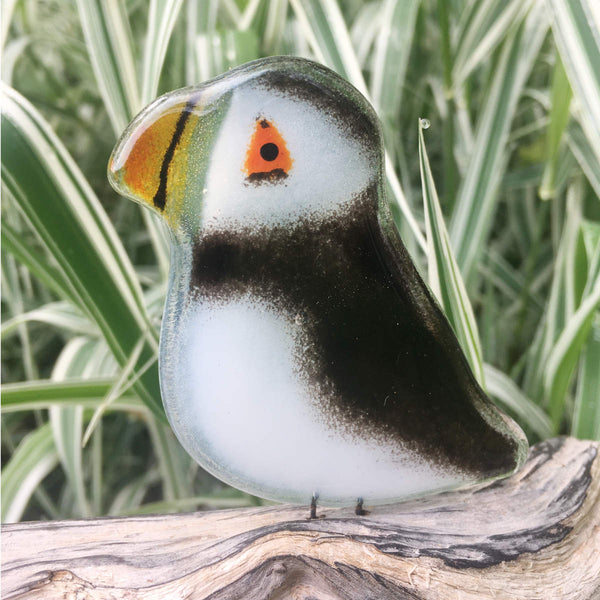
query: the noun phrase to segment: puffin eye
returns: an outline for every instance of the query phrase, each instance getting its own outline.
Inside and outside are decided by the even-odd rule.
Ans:
[[[270,162],[275,160],[279,154],[279,150],[276,144],[270,142],[263,145],[260,150],[260,154],[263,159]]]
[[[284,139],[273,122],[260,116],[256,121],[253,133],[250,140],[246,154],[243,170],[246,175],[246,182],[257,184],[267,182],[274,183],[286,178],[291,170],[293,162]]]

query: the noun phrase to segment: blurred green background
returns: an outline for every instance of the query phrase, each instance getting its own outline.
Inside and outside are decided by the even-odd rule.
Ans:
[[[405,244],[448,315],[475,373],[492,398],[521,424],[532,443],[560,433],[600,440],[600,4],[592,0],[220,0],[2,0],[2,520],[52,519],[245,506],[262,502],[217,481],[189,460],[164,422],[157,382],[157,339],[166,287],[169,248],[162,226],[149,211],[117,196],[107,184],[106,167],[112,146],[130,119],[159,93],[203,81],[245,61],[276,54],[291,54],[319,60],[347,78],[371,100],[382,120],[386,140],[389,200]]]

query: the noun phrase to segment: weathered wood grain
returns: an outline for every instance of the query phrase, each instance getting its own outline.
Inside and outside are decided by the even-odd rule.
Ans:
[[[285,506],[161,516],[98,519],[86,521],[23,523],[2,527],[2,598],[52,599],[56,598],[149,600],[180,599],[320,599],[417,599],[421,600],[514,599],[600,599],[600,466],[597,443],[558,438],[533,446],[526,466],[511,479],[401,504],[373,507],[369,516],[356,517],[350,509],[319,509],[325,518],[307,521],[308,507]]]

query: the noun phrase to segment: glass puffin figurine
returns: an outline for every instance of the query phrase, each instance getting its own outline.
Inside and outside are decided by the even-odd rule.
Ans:
[[[525,461],[529,444],[520,428],[491,403],[476,381],[449,324],[417,272],[397,232],[386,200],[382,139],[378,118],[366,99],[344,79],[319,64],[299,58],[275,57],[248,63],[204,84],[164,94],[140,113],[128,127],[113,151],[108,170],[111,183],[120,194],[152,207],[164,218],[171,232],[171,271],[161,332],[159,366],[162,397],[167,416],[181,443],[197,462],[221,480],[259,497],[280,501],[307,503],[342,506],[388,503],[510,475]]]

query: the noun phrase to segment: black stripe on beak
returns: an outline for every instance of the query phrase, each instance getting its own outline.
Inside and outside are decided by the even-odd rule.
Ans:
[[[179,142],[191,113],[198,102],[200,94],[195,94],[187,102],[178,120],[170,143],[165,153],[161,167],[159,178],[159,186],[153,198],[153,203],[155,207],[162,211],[165,207],[166,203],[166,199],[168,172],[169,167],[174,155],[176,147]]]

